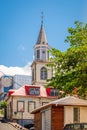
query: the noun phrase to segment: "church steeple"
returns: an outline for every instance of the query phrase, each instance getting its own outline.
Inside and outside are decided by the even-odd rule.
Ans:
[[[37,44],[48,44],[47,41],[46,35],[43,24],[43,20],[44,16],[43,17],[43,12],[41,12],[41,26],[39,34],[37,41],[36,45]]]
[[[46,84],[46,80],[49,79],[51,79],[52,75],[52,69],[51,67],[47,67],[47,63],[49,63],[49,54],[50,46],[48,44],[47,40],[46,35],[43,24],[43,13],[42,16],[40,31],[38,37],[38,38],[35,45],[34,46],[34,60],[31,66],[32,70],[32,84],[46,85],[44,84]]]
[[[43,24],[43,14],[42,17],[41,26],[40,30],[37,41],[34,47],[34,60],[37,61],[48,61],[49,59],[49,54],[48,49],[49,51],[50,47],[48,44],[45,31]]]
[[[41,23],[41,26],[39,34],[37,41],[36,45],[37,44],[44,44],[44,45],[48,44],[47,41],[46,34],[44,28],[43,23]]]

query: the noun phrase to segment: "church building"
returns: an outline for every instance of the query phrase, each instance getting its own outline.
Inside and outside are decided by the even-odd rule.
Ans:
[[[44,28],[43,21],[42,19],[41,26],[38,38],[36,44],[34,46],[34,60],[31,66],[32,72],[32,85],[46,85],[47,83],[47,79],[51,79],[52,75],[52,68],[47,66],[47,65],[50,61],[49,60],[49,53],[50,47],[47,41],[46,34]]]

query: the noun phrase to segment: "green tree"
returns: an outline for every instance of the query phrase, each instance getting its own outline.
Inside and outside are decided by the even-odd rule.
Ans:
[[[6,108],[6,101],[1,101],[0,104],[1,109]]]
[[[70,45],[70,46],[65,52],[61,52],[61,51],[54,48],[53,47],[50,51],[51,55],[50,61],[51,59],[52,63],[48,65],[52,66],[55,72],[54,75],[50,81],[49,79],[48,85],[52,86],[56,88],[61,92],[62,96],[70,94],[76,94],[80,96],[85,97],[87,96],[87,24],[84,24],[78,21],[75,21],[75,27],[71,28],[68,28],[69,36],[67,36],[65,42],[69,43]]]
[[[0,104],[0,109],[3,109],[4,111],[4,118],[6,118],[6,117],[7,113],[6,115],[7,110],[6,112],[7,108],[7,104],[6,101],[1,101]]]

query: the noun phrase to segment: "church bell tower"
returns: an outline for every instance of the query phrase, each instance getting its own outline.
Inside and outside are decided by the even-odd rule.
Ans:
[[[41,26],[37,41],[35,45],[34,46],[34,60],[31,66],[32,72],[32,84],[39,85],[45,85],[47,84],[46,80],[47,82],[47,79],[51,79],[52,75],[52,69],[51,67],[47,67],[47,63],[49,63],[49,52],[50,46],[48,44],[45,31],[44,29],[43,20],[43,15],[42,17]]]

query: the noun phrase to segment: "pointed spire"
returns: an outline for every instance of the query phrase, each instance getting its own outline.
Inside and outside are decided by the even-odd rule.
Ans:
[[[39,34],[37,41],[36,45],[37,44],[48,44],[47,41],[46,35],[43,24],[43,13],[42,11],[41,22],[41,26]]]

